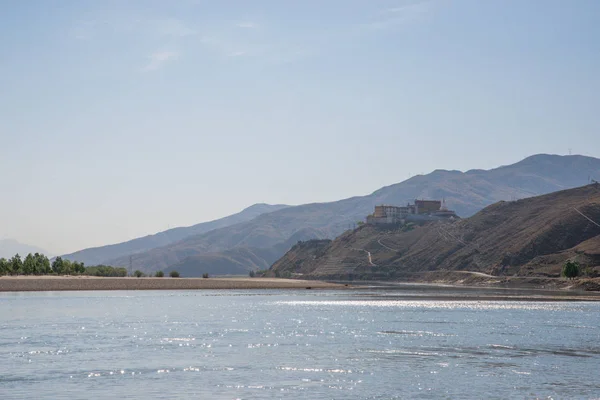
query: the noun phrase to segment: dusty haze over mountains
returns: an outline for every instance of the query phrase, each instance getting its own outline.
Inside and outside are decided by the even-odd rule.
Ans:
[[[45,254],[51,257],[51,254],[45,250],[38,247],[26,244],[21,243],[13,239],[0,239],[0,258],[9,258],[17,254],[24,256],[30,253],[38,253]]]
[[[435,0],[321,1],[91,1],[63,0],[60,7],[50,0],[0,1],[0,45],[4,52],[0,62],[0,236],[39,246],[55,254],[125,241],[173,228],[218,219],[257,203],[297,205],[343,199],[439,169],[467,171],[474,168],[488,169],[511,164],[536,153],[600,155],[598,108],[600,102],[599,1],[517,0],[454,1]]]

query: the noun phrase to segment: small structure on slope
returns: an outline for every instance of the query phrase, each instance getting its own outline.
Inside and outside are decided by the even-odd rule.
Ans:
[[[445,200],[425,200],[415,200],[414,204],[408,204],[405,206],[383,205],[375,206],[374,213],[367,217],[367,224],[395,224],[409,222],[428,221],[444,219],[453,219],[458,217],[454,211],[450,210],[446,207]]]

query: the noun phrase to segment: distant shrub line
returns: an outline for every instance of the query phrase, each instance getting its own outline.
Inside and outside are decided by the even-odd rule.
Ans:
[[[107,277],[126,277],[128,273],[127,269],[123,267],[116,267],[104,265],[99,265],[86,267],[83,262],[70,261],[57,256],[52,262],[45,255],[37,253],[33,254],[29,253],[24,259],[18,254],[7,260],[6,258],[0,258],[0,276],[5,275],[10,275],[14,276],[19,275],[77,275]],[[134,273],[134,277],[142,277],[147,275],[137,269]],[[178,271],[170,271],[170,277],[179,277]],[[153,276],[162,278],[164,275],[164,271],[159,271]]]
[[[97,266],[87,267],[86,266],[84,275],[92,276],[107,277],[127,277],[127,270],[122,267],[116,267],[101,265]]]

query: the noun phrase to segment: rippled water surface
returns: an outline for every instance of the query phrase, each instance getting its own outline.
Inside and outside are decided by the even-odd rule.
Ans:
[[[514,302],[398,300],[390,293],[298,291],[214,291],[158,292],[104,292],[0,294],[0,398],[60,399],[167,398],[221,398],[225,399],[278,398],[329,399],[448,398],[600,398],[600,304],[588,302]]]

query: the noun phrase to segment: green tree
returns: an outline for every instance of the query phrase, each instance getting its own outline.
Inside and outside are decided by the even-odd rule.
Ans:
[[[567,261],[564,265],[562,271],[562,275],[567,278],[569,279],[573,279],[579,275],[580,270],[580,266],[578,262],[574,261]]]
[[[55,258],[56,259],[52,262],[52,266],[51,267],[54,273],[60,275],[64,273],[64,263],[61,257],[59,256]]]
[[[40,263],[42,270],[44,274],[48,274],[52,273],[52,269],[50,261],[47,256],[43,255],[41,255],[40,258]]]
[[[63,270],[62,274],[67,275],[71,275],[73,272],[73,265],[71,261],[67,259],[64,259],[62,260],[63,264]]]
[[[162,271],[158,271],[155,273],[155,277],[161,278],[164,277],[164,272]]]
[[[78,274],[84,274],[85,272],[85,266],[83,262],[78,262],[74,261],[71,265],[71,273]]]
[[[9,274],[9,261],[4,258],[0,258],[0,276]]]
[[[255,271],[251,270],[250,272],[249,270],[249,277],[254,278],[256,274]]]
[[[12,257],[10,261],[11,269],[11,275],[18,275],[22,273],[23,271],[23,263],[19,254],[16,254],[16,255]]]
[[[33,274],[40,275],[45,275],[51,273],[52,271],[49,260],[48,259],[45,255],[37,253],[35,253],[34,257],[35,259],[36,269]]]
[[[144,276],[143,272],[139,271],[141,270],[137,270],[134,272],[134,276],[138,278],[139,278]]]
[[[206,278],[205,279],[209,278],[209,274],[207,273],[203,273],[202,278]]]
[[[171,271],[169,275],[171,276],[169,277],[176,278],[180,277],[180,275],[177,271],[173,270],[174,271]]]
[[[23,274],[26,275],[33,275],[36,271],[36,260],[33,255],[30,252],[25,258],[23,264]]]

